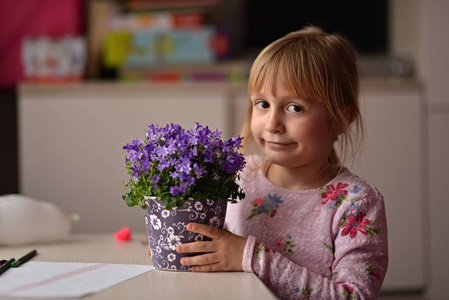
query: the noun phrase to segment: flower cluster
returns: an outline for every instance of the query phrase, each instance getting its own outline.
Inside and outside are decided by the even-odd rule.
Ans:
[[[221,140],[221,134],[218,130],[212,131],[196,122],[194,128],[187,130],[176,124],[168,124],[164,127],[151,124],[144,140],[136,139],[123,147],[128,154],[125,160],[127,170],[130,177],[123,185],[131,191],[122,196],[128,206],[138,205],[144,209],[148,209],[144,197],[156,197],[169,209],[174,206],[182,206],[185,200],[191,198],[199,200],[210,200],[227,199],[232,202],[245,197],[237,183],[238,175],[245,165],[244,157],[238,150],[241,146],[242,138],[238,136],[225,141]]]

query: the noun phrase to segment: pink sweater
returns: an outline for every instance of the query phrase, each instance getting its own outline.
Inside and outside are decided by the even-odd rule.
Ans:
[[[345,169],[342,173],[322,188],[302,191],[293,191],[274,186],[266,177],[262,169],[252,169],[252,160],[247,158],[247,166],[241,175],[240,183],[247,197],[237,204],[229,204],[226,219],[226,228],[234,233],[248,238],[244,251],[243,264],[244,271],[255,273],[278,298],[285,299],[377,299],[387,269],[388,259],[387,228],[383,197],[374,186]]]

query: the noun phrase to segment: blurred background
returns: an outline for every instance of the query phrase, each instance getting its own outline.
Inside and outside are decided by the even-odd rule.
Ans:
[[[285,34],[309,24],[346,35],[354,44],[360,54],[359,69],[362,76],[361,100],[367,131],[365,150],[351,167],[354,172],[374,183],[385,197],[389,230],[390,265],[382,293],[384,299],[447,299],[449,277],[446,271],[449,267],[448,252],[449,204],[445,189],[448,183],[449,121],[449,42],[447,38],[449,2],[445,0],[286,1],[222,0],[30,0],[12,1],[0,0],[0,129],[0,195],[19,194],[55,204],[67,213],[78,213],[82,219],[72,227],[74,232],[112,232],[126,226],[136,231],[144,231],[143,212],[138,208],[127,208],[120,196],[125,192],[122,182],[127,179],[122,146],[136,138],[143,138],[147,124],[177,123],[190,128],[195,121],[220,129],[226,139],[239,133],[246,105],[246,81],[252,61],[264,46]]]

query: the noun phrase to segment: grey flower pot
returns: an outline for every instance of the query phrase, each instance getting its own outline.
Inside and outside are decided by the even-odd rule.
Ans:
[[[205,236],[195,233],[190,232],[186,229],[186,225],[191,222],[207,224],[223,230],[228,200],[224,200],[210,201],[190,200],[186,201],[183,207],[175,207],[167,211],[161,202],[153,197],[147,199],[148,209],[145,214],[145,219],[153,265],[157,269],[175,271],[190,271],[190,266],[182,266],[179,260],[183,257],[197,255],[193,253],[176,253],[176,246],[180,243],[187,243],[197,241],[207,241],[212,239]]]

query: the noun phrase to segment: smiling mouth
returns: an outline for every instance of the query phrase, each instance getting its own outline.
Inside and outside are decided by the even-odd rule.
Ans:
[[[289,146],[293,145],[293,143],[284,143],[274,142],[266,141],[266,144],[270,147],[276,149],[280,149],[285,148]]]

